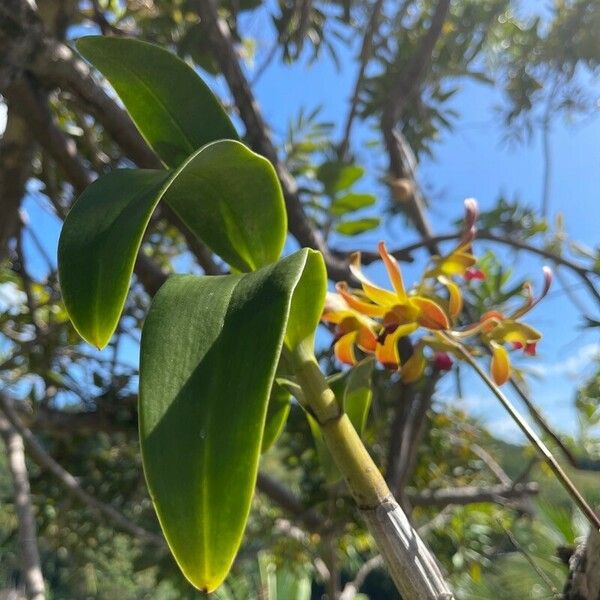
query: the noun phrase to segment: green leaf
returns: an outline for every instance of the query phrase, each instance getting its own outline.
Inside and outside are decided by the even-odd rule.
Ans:
[[[307,256],[305,268],[297,285],[292,302],[285,340],[286,346],[291,350],[303,344],[306,350],[313,353],[315,333],[322,315],[327,289],[327,273],[324,259],[320,252],[310,251]]]
[[[282,387],[274,383],[272,388],[268,406],[267,414],[261,449],[261,453],[264,453],[270,449],[277,440],[283,431],[291,406],[291,395],[289,391]]]
[[[357,165],[348,164],[336,161],[322,163],[317,172],[317,177],[322,183],[326,192],[330,197],[334,197],[337,193],[345,190],[349,188],[364,175],[364,168]]]
[[[75,328],[84,339],[99,348],[104,347],[114,332],[125,302],[136,257],[145,230],[169,174],[165,171],[115,170],[92,183],[74,204],[64,223],[58,246],[58,262],[61,291],[69,316]]]
[[[180,169],[165,194],[164,199],[178,214],[188,227],[216,253],[236,269],[243,271],[254,270],[278,260],[284,245],[287,229],[287,215],[279,181],[271,163],[239,142],[224,140],[207,145],[188,160]]]
[[[275,171],[269,162],[236,141],[222,140],[203,147],[176,171],[115,170],[92,183],[77,200],[66,219],[60,236],[58,258],[61,287],[66,307],[73,324],[83,338],[100,348],[106,345],[115,330],[125,302],[135,259],[152,212],[162,197],[169,203],[194,234],[231,265],[241,271],[253,270],[277,260],[283,248],[287,227],[286,215],[283,197]]]
[[[350,212],[356,211],[375,204],[376,200],[375,196],[368,194],[350,193],[335,199],[332,204],[330,210],[331,214],[338,216],[340,216]]]
[[[303,250],[272,265],[250,274],[213,277],[177,276],[170,278],[154,299],[143,329],[141,347],[140,386],[140,434],[144,469],[148,485],[164,534],[176,560],[187,578],[199,589],[213,591],[226,577],[241,542],[256,479],[269,396],[280,355],[296,288],[305,271],[313,266],[307,259],[315,251]]]
[[[376,228],[379,226],[380,222],[379,218],[373,217],[371,218],[366,218],[355,220],[344,221],[337,224],[335,228],[338,233],[350,236],[354,236]]]
[[[339,384],[333,384],[332,388],[336,396],[343,393],[343,408],[360,436],[363,434],[372,399],[371,380],[375,362],[373,358],[371,357],[358,363],[351,369],[345,372],[341,382],[343,386],[343,390],[336,389]]]
[[[125,37],[90,36],[81,38],[76,42],[78,51],[103,74],[116,91],[143,137],[168,167],[176,168],[191,154],[209,142],[222,139],[238,139],[236,130],[214,94],[190,66],[171,53],[155,45]]]
[[[371,356],[357,364],[352,368],[329,378],[328,383],[335,395],[338,402],[348,416],[354,427],[361,436],[363,433],[372,399],[371,379],[375,361]],[[341,475],[325,442],[317,422],[312,416],[307,414],[307,416],[319,458],[326,480],[330,483],[334,483],[340,479]]]

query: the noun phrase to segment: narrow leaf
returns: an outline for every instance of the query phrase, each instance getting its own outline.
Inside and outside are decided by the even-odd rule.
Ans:
[[[317,177],[323,184],[325,191],[329,196],[333,197],[339,192],[343,191],[349,188],[364,175],[364,168],[360,166],[334,161],[322,163],[317,172]]]
[[[125,37],[88,36],[77,40],[77,50],[99,70],[113,86],[142,135],[167,166],[176,168],[191,154],[209,142],[221,139],[238,139],[237,133],[229,118],[210,89],[190,66],[171,53],[155,45]]]
[[[291,395],[289,391],[275,383],[274,382],[269,401],[261,449],[261,453],[264,453],[272,447],[283,431],[291,406]]]
[[[375,196],[368,194],[350,193],[335,199],[332,203],[330,211],[333,215],[339,216],[362,209],[375,204],[376,200]]]

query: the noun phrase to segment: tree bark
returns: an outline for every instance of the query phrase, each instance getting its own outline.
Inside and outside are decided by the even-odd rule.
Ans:
[[[592,530],[588,536],[587,540],[577,548],[569,560],[569,576],[564,591],[564,600],[600,600],[600,532]]]
[[[28,600],[45,600],[45,589],[37,541],[37,534],[29,481],[24,451],[24,444],[21,436],[4,416],[0,415],[0,434],[3,438],[6,447],[8,467],[12,478],[14,490],[14,501],[18,522],[18,539],[22,573]]]

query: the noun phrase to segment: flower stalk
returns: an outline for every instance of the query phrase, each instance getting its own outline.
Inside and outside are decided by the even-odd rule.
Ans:
[[[456,340],[451,334],[441,333],[446,341],[453,346],[456,350],[478,375],[503,406],[535,449],[539,453],[576,504],[596,530],[600,531],[600,520],[596,514],[578,490],[546,445],[495,383],[463,344]]]

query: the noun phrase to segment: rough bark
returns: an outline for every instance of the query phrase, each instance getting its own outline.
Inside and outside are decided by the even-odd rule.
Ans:
[[[9,107],[6,129],[0,142],[0,216],[0,261],[7,256],[9,240],[16,235],[19,229],[19,209],[32,168],[31,161],[33,157],[34,147],[33,141],[28,134],[25,121]]]
[[[591,531],[586,541],[577,548],[569,560],[569,576],[564,591],[564,596],[565,600],[600,600],[600,532],[596,531]]]

